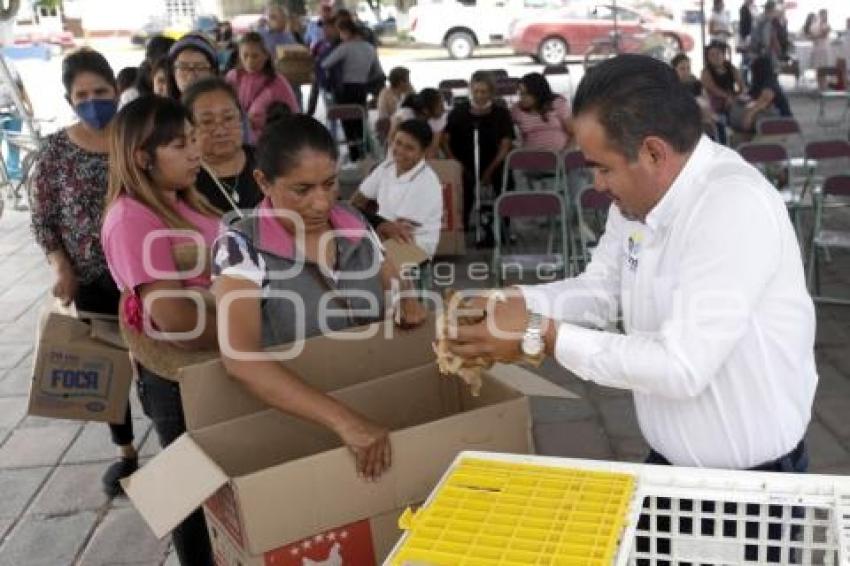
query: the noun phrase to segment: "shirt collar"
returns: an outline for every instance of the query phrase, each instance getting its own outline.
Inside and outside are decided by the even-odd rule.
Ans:
[[[712,159],[712,143],[706,136],[702,136],[677,177],[660,200],[647,215],[645,222],[648,228],[654,232],[663,229],[671,223],[687,196],[701,184],[698,180],[699,176]]]
[[[287,259],[295,259],[295,240],[293,235],[281,225],[277,218],[271,200],[266,196],[257,208],[258,224],[258,237],[257,248],[265,252]],[[367,233],[365,225],[357,215],[340,205],[335,205],[328,216],[333,229],[342,231],[341,235],[353,245],[359,243]]]
[[[411,169],[400,176],[397,176],[396,179],[398,182],[407,183],[411,182],[422,170],[426,164],[424,158]],[[394,160],[390,159],[387,164],[393,176],[396,176],[396,165]]]

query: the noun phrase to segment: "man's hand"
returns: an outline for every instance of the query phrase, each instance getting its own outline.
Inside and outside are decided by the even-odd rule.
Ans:
[[[413,235],[414,227],[409,223],[401,221],[389,221],[383,222],[377,227],[377,233],[383,240],[392,239],[405,243],[414,243]]]
[[[518,361],[522,356],[521,343],[528,324],[527,306],[519,289],[506,289],[499,292],[506,299],[502,301],[495,296],[487,297],[485,293],[470,302],[470,308],[484,310],[487,314],[482,322],[472,325],[456,325],[455,321],[450,321],[449,338],[449,348],[453,353],[466,359],[473,359],[479,357],[507,363]],[[457,313],[462,316],[463,312]]]

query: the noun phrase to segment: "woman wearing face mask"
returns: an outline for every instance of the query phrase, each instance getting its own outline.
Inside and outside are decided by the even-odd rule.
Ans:
[[[426,158],[431,159],[438,157],[442,136],[446,123],[445,102],[438,90],[431,88],[426,88],[418,93],[408,95],[402,103],[401,107],[393,116],[389,133],[387,138],[391,143],[400,124],[408,120],[415,119],[426,121],[432,130],[432,141],[426,149]]]
[[[122,294],[120,321],[125,339],[137,364],[139,397],[145,414],[151,419],[161,445],[168,446],[186,430],[179,388],[175,378],[179,367],[217,356],[215,310],[208,310],[205,317],[198,316],[196,299],[204,300],[205,289],[209,287],[209,249],[218,232],[220,212],[212,207],[193,187],[200,168],[201,158],[189,114],[179,103],[167,98],[148,96],[133,101],[120,111],[110,133],[110,173],[106,215],[102,229],[103,246],[110,271]],[[182,565],[209,566],[213,561],[202,510],[197,510],[171,533],[176,552]],[[172,341],[166,335],[199,331],[195,338]],[[194,271],[191,276],[181,274]]]
[[[431,144],[433,136],[430,126],[425,121],[413,119],[402,122],[398,127],[392,142],[392,154],[384,163],[375,168],[363,182],[352,199],[352,204],[364,211],[371,200],[378,203],[376,227],[381,238],[415,243],[433,258],[439,239],[443,209],[442,186],[437,175],[425,160],[427,151]]]
[[[202,168],[196,182],[196,188],[214,207],[226,213],[242,209],[253,209],[263,197],[253,176],[255,165],[253,146],[243,144],[241,130],[242,116],[236,93],[230,85],[217,76],[196,81],[183,95],[183,104],[192,116],[202,156]]]
[[[45,138],[34,178],[32,228],[36,240],[46,254],[55,276],[53,295],[66,305],[74,303],[78,311],[115,316],[118,312],[119,292],[109,273],[101,244],[100,229],[108,182],[108,140],[107,127],[117,109],[117,90],[114,74],[105,58],[97,51],[83,49],[67,56],[62,64],[62,78],[68,102],[74,107],[78,122]],[[103,477],[104,489],[111,497],[121,492],[119,480],[137,470],[137,460],[129,404],[124,423],[110,426],[113,443],[119,447],[120,459],[109,467]]]
[[[229,357],[228,352],[260,353],[264,348],[322,334],[324,329],[335,331],[383,319],[387,308],[385,296],[398,272],[383,258],[378,240],[357,211],[337,201],[337,147],[324,125],[305,115],[292,115],[269,125],[258,144],[256,178],[265,196],[255,215],[233,225],[217,242],[214,250],[213,289],[220,314],[218,319],[231,343],[222,346],[222,358],[228,373],[264,402],[282,411],[320,424],[335,432],[355,456],[358,474],[374,480],[392,464],[387,430],[309,384],[309,376],[299,376],[272,359],[248,359],[244,356]],[[415,325],[423,321],[426,313],[416,298],[410,295],[397,309],[400,324]],[[281,295],[294,293],[303,301],[298,306]],[[229,295],[243,293],[242,299],[228,301]],[[330,306],[323,300],[332,296]]]
[[[214,47],[203,35],[196,33],[191,33],[184,36],[171,47],[168,53],[168,61],[170,68],[168,80],[168,95],[178,101],[185,90],[194,82],[203,78],[219,74],[216,51]]]
[[[467,228],[469,227],[474,200],[475,180],[475,157],[474,132],[478,131],[478,148],[480,159],[479,179],[482,186],[492,185],[496,196],[502,191],[502,184],[504,160],[512,148],[514,133],[510,112],[501,101],[494,101],[495,85],[490,75],[480,71],[473,74],[470,83],[471,100],[468,102],[455,105],[449,114],[443,137],[443,149],[448,158],[458,160],[464,167],[464,207]],[[488,234],[488,240],[492,240],[492,234]]]
[[[249,31],[239,42],[239,67],[229,72],[226,78],[237,92],[240,105],[247,115],[251,131],[250,142],[254,144],[261,134],[266,121],[266,115],[269,107],[276,102],[281,102],[287,105],[292,113],[300,112],[294,91],[288,81],[275,70],[273,61],[259,33]]]

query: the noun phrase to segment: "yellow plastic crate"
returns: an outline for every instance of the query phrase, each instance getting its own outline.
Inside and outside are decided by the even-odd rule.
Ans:
[[[525,566],[610,565],[616,557],[619,542],[624,530],[636,482],[635,475],[464,458],[447,477],[426,505],[415,514],[408,510],[400,520],[400,526],[409,532],[403,544],[392,557],[392,566]]]

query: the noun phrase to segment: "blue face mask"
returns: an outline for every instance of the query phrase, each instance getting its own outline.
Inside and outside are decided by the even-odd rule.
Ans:
[[[111,120],[117,112],[117,102],[113,99],[91,99],[80,103],[75,106],[75,111],[81,120],[93,128],[100,130],[104,128]]]

